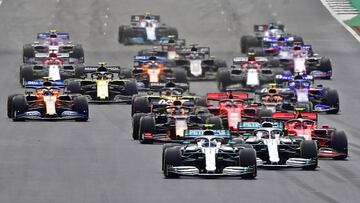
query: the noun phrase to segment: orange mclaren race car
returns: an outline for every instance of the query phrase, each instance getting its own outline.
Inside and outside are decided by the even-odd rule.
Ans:
[[[82,96],[71,96],[67,94],[62,94],[60,87],[53,86],[52,82],[48,81],[44,81],[42,85],[41,82],[27,86],[27,90],[25,95],[17,94],[11,95],[8,97],[7,110],[8,117],[13,119],[15,121],[23,121],[28,119],[37,120],[54,120],[73,119],[77,121],[87,121],[89,116],[88,115],[88,104],[86,98]],[[31,89],[35,89],[35,92],[27,91]]]

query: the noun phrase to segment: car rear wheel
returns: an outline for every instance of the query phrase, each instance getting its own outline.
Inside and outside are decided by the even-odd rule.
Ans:
[[[329,114],[337,114],[339,111],[339,96],[337,91],[333,89],[328,89],[325,94],[324,103],[329,106],[335,108],[332,110],[326,112]]]
[[[30,66],[24,66],[19,70],[21,71],[20,76],[21,77],[20,80],[21,84],[24,86],[26,82],[31,81],[33,81],[35,79],[34,76],[34,72],[32,67]]]
[[[219,69],[218,72],[217,76],[218,88],[221,91],[226,91],[227,85],[228,87],[231,83],[231,77],[230,72],[226,69]]]
[[[148,115],[144,113],[135,113],[133,116],[132,125],[133,129],[132,134],[133,139],[135,140],[139,140],[139,133],[140,125],[140,121],[143,116]]]
[[[150,111],[149,107],[149,103],[148,98],[144,97],[135,97],[132,104],[131,115],[134,115],[136,113],[149,113]]]
[[[67,84],[66,89],[67,91],[73,94],[80,94],[81,92],[81,87],[79,82],[75,81],[71,81]]]
[[[138,90],[137,85],[135,81],[128,81],[125,85],[125,95],[130,96],[138,94]]]
[[[212,129],[216,130],[220,130],[224,129],[223,124],[221,118],[216,116],[213,116],[206,119],[206,124],[210,124],[213,125]]]

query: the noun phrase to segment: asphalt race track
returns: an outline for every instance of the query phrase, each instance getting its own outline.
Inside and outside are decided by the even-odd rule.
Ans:
[[[359,65],[360,45],[328,12],[318,0],[181,0],[4,0],[0,6],[0,60],[1,64],[0,85],[1,106],[0,127],[0,203],[128,203],[193,202],[200,203],[223,202],[358,202],[360,198],[360,118],[360,109],[359,105],[360,69]],[[117,44],[117,33],[119,24],[128,24],[131,14],[141,14],[147,11],[161,15],[163,21],[178,28],[181,37],[186,38],[187,42],[210,46],[216,56],[226,58],[230,64],[231,59],[239,53],[239,40],[241,35],[251,33],[253,24],[279,20],[286,25],[288,31],[304,37],[320,54],[331,57],[334,69],[334,80],[322,82],[337,89],[340,93],[341,111],[338,115],[323,115],[320,120],[345,130],[350,144],[350,155],[348,161],[321,160],[317,171],[282,170],[259,170],[257,180],[244,180],[235,178],[215,179],[183,178],[178,180],[164,179],[161,170],[161,145],[142,145],[131,139],[131,130],[130,107],[125,105],[91,105],[90,110],[90,121],[85,123],[67,122],[33,122],[15,123],[6,117],[6,99],[9,94],[24,92],[18,82],[19,67],[21,60],[21,48],[23,44],[34,40],[36,32],[45,31],[51,28],[70,33],[74,42],[82,43],[86,52],[85,56],[87,64],[95,64],[99,61],[105,61],[110,65],[130,66],[132,57],[140,47],[128,47]],[[209,91],[216,91],[216,82],[198,82],[191,84],[191,90],[202,95]]]

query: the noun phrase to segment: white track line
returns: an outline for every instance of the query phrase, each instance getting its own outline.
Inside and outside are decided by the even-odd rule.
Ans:
[[[338,16],[330,7],[327,3],[326,0],[320,0],[321,2],[324,6],[337,21],[346,29],[351,33],[358,42],[360,42],[360,36],[349,26],[342,21]]]

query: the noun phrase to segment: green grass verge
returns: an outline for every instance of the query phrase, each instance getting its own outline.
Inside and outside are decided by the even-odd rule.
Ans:
[[[358,15],[353,18],[349,20],[345,21],[346,24],[350,26],[360,26],[360,15]],[[360,11],[360,0],[349,0],[349,2],[351,2],[354,8],[355,8]]]

